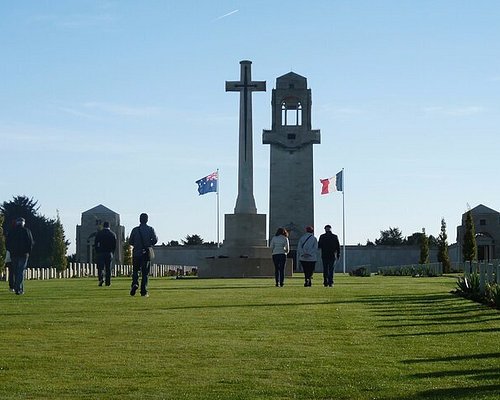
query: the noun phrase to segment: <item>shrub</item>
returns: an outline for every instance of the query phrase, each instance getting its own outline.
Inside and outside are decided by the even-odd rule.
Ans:
[[[486,285],[485,296],[485,300],[492,306],[498,309],[500,309],[500,285],[493,283],[495,284],[490,284]]]
[[[410,266],[388,267],[379,269],[378,272],[380,275],[387,276],[401,276],[424,277],[435,277],[440,275],[436,270],[428,265],[408,265]]]
[[[369,268],[365,267],[360,267],[356,269],[349,272],[349,275],[352,276],[356,276],[367,277],[371,276],[371,273]]]
[[[457,283],[457,293],[464,297],[475,300],[480,300],[482,296],[480,290],[480,282],[479,273],[473,272],[472,274],[461,277],[458,278]]]

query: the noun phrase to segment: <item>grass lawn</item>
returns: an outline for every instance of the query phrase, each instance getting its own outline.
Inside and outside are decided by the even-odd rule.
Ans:
[[[320,287],[320,274],[315,274],[312,288],[304,288],[299,277],[286,280],[284,288],[276,288],[272,279],[242,279],[210,280],[157,278],[150,281],[150,298],[129,296],[130,279],[116,278],[110,287],[98,287],[95,279],[75,279],[25,282],[25,296],[10,294],[4,281],[0,293],[0,399],[373,399],[500,399],[500,312],[449,294],[455,287],[455,277],[423,278],[373,276],[364,278],[337,275],[335,288]]]

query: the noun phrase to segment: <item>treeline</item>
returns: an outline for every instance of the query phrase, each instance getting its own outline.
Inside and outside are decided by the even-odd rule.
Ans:
[[[367,239],[366,245],[369,246],[381,245],[390,246],[419,246],[421,242],[425,235],[425,232],[417,232],[407,237],[404,237],[402,232],[399,228],[395,227],[396,228],[389,227],[389,229],[380,231],[380,237],[373,242]],[[430,247],[438,247],[440,241],[435,237],[431,235],[427,237]]]
[[[375,246],[379,245],[390,246],[420,246],[420,251],[419,264],[428,264],[430,260],[429,254],[430,252],[430,248],[437,248],[438,252],[437,257],[439,262],[441,262],[443,266],[443,272],[447,273],[451,272],[451,263],[448,252],[448,245],[445,220],[442,217],[441,222],[441,231],[437,238],[431,235],[428,237],[424,227],[421,232],[414,233],[408,237],[404,237],[400,229],[389,227],[389,230],[380,231],[380,236],[374,243],[367,240],[367,246]]]
[[[28,266],[33,266],[45,268],[52,267],[62,270],[66,268],[68,261],[66,255],[70,242],[66,240],[63,227],[58,214],[55,219],[48,218],[40,214],[38,202],[33,199],[26,196],[14,196],[12,200],[3,202],[0,206],[0,222],[2,230],[0,241],[0,268],[4,267],[5,253],[5,238],[14,226],[17,218],[22,217],[25,219],[27,228],[31,229],[35,243],[31,254],[28,261]]]
[[[170,241],[165,245],[171,247],[184,246],[216,246],[217,244],[218,243],[212,241],[210,242],[205,242],[203,238],[199,235],[198,234],[195,234],[191,235],[187,235],[181,242],[174,240]]]

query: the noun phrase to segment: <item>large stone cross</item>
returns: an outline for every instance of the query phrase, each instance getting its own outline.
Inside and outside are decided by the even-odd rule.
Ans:
[[[234,212],[235,214],[242,213],[255,214],[257,211],[253,191],[253,156],[252,133],[252,91],[266,91],[266,81],[251,81],[251,61],[244,60],[240,62],[241,68],[240,81],[226,81],[225,91],[240,91],[240,109],[239,132],[239,154],[238,177],[238,195]]]

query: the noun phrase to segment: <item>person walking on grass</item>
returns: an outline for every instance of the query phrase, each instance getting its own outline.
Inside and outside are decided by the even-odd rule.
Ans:
[[[304,272],[304,276],[305,280],[304,287],[308,287],[312,286],[312,279],[315,266],[317,260],[318,244],[317,240],[313,234],[314,230],[312,226],[307,226],[305,229],[306,231],[304,235],[300,237],[297,247],[297,257],[301,264]]]
[[[14,283],[14,273],[12,265],[11,256],[10,258],[10,253],[7,249],[6,253],[4,263],[5,261],[5,266],[7,270],[8,275],[8,279],[9,289],[11,292],[15,292]]]
[[[103,228],[96,233],[94,242],[97,255],[98,280],[99,286],[103,285],[105,279],[106,286],[110,286],[111,282],[111,266],[116,247],[117,239],[115,233],[111,231],[109,222],[105,221],[103,224]]]
[[[333,234],[331,230],[331,225],[327,225],[323,228],[325,229],[325,233],[319,236],[318,248],[321,250],[321,254],[323,266],[323,283],[325,287],[332,287],[334,284],[334,276],[335,262],[340,259],[340,244],[337,235]]]
[[[10,253],[12,269],[14,273],[14,280],[13,284],[16,295],[24,295],[24,270],[26,269],[30,253],[31,253],[34,243],[33,237],[31,231],[25,227],[25,219],[21,217],[17,218],[15,227],[8,233],[6,240],[6,248]]]
[[[148,288],[148,279],[151,263],[150,249],[159,241],[153,227],[147,225],[148,220],[148,216],[145,212],[140,215],[140,225],[134,228],[131,233],[129,239],[129,245],[133,246],[133,264],[132,283],[130,293],[134,297],[139,287],[139,270],[141,273],[141,288],[140,292],[142,297],[149,297]]]
[[[284,283],[285,269],[286,261],[286,257],[289,251],[289,247],[288,232],[283,228],[279,228],[276,232],[275,236],[273,236],[270,242],[270,246],[272,253],[272,257],[275,268],[275,277],[276,287],[283,287]]]

